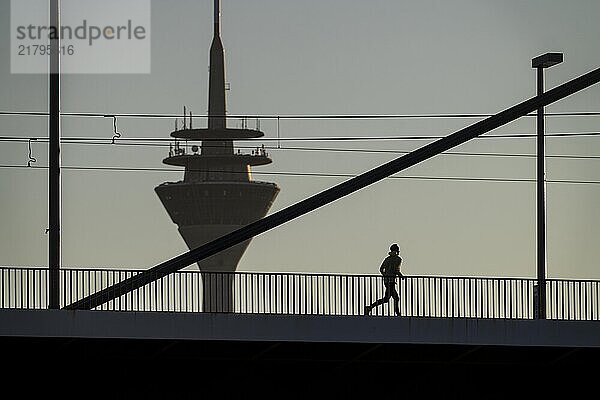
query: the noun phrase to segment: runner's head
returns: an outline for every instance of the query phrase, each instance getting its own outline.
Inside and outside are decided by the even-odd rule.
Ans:
[[[390,251],[395,253],[399,253],[400,250],[398,244],[395,243],[390,246]]]

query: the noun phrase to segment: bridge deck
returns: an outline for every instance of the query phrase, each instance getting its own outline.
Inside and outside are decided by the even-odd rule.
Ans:
[[[307,342],[384,343],[468,345],[581,347],[600,347],[600,321],[508,319],[437,318],[356,316],[294,315],[154,312],[133,312],[0,309],[0,336],[124,339],[211,340],[246,341],[290,341]]]
[[[5,376],[7,382],[24,377],[23,372],[39,364],[36,360],[51,361],[50,367],[40,370],[31,389],[43,395],[46,391],[64,384],[66,389],[76,382],[89,382],[96,394],[170,398],[210,393],[231,398],[247,398],[251,395],[296,397],[319,396],[393,395],[397,397],[486,398],[510,398],[517,393],[522,396],[556,395],[562,389],[573,395],[593,388],[594,380],[572,380],[573,375],[585,373],[600,355],[600,321],[475,319],[463,318],[409,318],[399,317],[141,312],[41,310],[0,309],[0,346],[3,352],[3,364],[13,366]]]

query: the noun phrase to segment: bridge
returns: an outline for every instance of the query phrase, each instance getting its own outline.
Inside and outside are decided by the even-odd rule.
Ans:
[[[543,107],[599,82],[600,69],[595,70],[358,176],[145,271],[120,270],[62,269],[52,260],[49,268],[4,267],[0,271],[0,334],[5,365],[11,365],[6,381],[22,377],[21,371],[35,365],[31,360],[44,359],[52,363],[33,389],[56,385],[65,375],[77,382],[98,375],[118,379],[96,389],[106,394],[171,396],[215,389],[217,394],[246,396],[253,387],[260,396],[272,389],[279,398],[282,394],[323,395],[388,394],[465,398],[556,395],[558,390],[584,394],[593,381],[569,380],[575,374],[586,374],[598,355],[600,346],[599,281],[546,279],[543,267],[535,278],[409,276],[399,282],[401,316],[391,316],[389,307],[375,310],[374,315],[364,315],[364,306],[382,296],[383,286],[379,276],[314,274],[186,272],[182,269],[314,210],[537,110],[543,120]],[[220,287],[232,287],[234,296],[201,298],[205,282],[217,294]],[[57,225],[51,223],[51,251],[58,255]],[[51,210],[60,204],[50,200]],[[529,384],[517,390],[517,382]]]
[[[205,393],[211,388],[219,395],[247,396],[252,388],[261,396],[271,389],[279,398],[283,394],[317,395],[396,394],[461,398],[525,396],[554,396],[563,388],[570,396],[593,388],[593,380],[571,380],[572,375],[588,373],[600,349],[599,281],[546,279],[543,273],[536,278],[409,276],[399,282],[401,316],[391,316],[389,307],[375,310],[374,315],[364,315],[364,306],[382,296],[383,285],[379,276],[318,274],[185,272],[184,268],[459,145],[525,115],[550,104],[600,81],[599,68],[495,115],[174,258],[145,271],[73,269],[58,268],[59,263],[50,262],[50,268],[5,267],[0,270],[0,334],[5,365],[11,366],[5,380],[17,379],[39,358],[52,364],[29,390],[56,385],[65,376],[77,382],[96,376],[117,379],[96,389],[106,395],[162,395]],[[202,290],[205,282],[218,294],[220,287],[231,287],[234,295],[226,300],[213,296],[203,300]]]
[[[205,379],[197,389],[221,391],[230,381],[247,383],[237,388],[241,393],[269,377],[261,391],[282,389],[298,383],[295,376],[304,375],[315,384],[326,384],[322,393],[371,394],[383,389],[380,376],[392,375],[404,392],[413,395],[435,395],[465,398],[511,392],[498,381],[534,377],[564,381],[566,376],[583,371],[600,353],[600,281],[547,279],[546,320],[536,314],[537,279],[526,278],[410,276],[398,280],[401,316],[394,316],[391,302],[364,316],[364,306],[384,295],[382,276],[259,272],[205,273],[198,271],[177,271],[88,310],[48,310],[49,271],[45,268],[1,267],[0,272],[0,332],[5,360],[12,364],[25,366],[32,357],[60,361],[65,367],[82,366],[69,375],[84,378],[108,369],[116,377],[144,380],[152,376],[154,369],[166,364],[174,366],[171,373],[160,372],[159,382],[178,381],[178,385],[145,384],[129,393],[163,394],[188,393],[200,375]],[[146,271],[102,269],[60,269],[61,308]],[[225,299],[213,298],[209,307],[203,307],[202,280],[206,280],[216,287],[232,285],[234,304],[224,304]],[[321,394],[315,386],[299,386],[294,393]],[[554,384],[530,393],[549,393],[565,386]],[[470,380],[465,386],[455,384],[460,377]]]

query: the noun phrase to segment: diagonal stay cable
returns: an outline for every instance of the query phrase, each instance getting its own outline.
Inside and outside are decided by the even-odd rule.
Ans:
[[[146,271],[115,284],[66,306],[65,309],[91,309],[114,299],[217,253],[326,205],[370,185],[477,137],[526,115],[536,110],[584,89],[600,81],[600,67],[542,94],[527,100],[490,117],[475,123],[452,134],[427,145],[310,197],[185,253],[163,262]]]

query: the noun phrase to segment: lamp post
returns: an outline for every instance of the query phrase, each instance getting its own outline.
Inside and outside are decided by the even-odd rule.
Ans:
[[[48,250],[49,285],[48,290],[48,309],[60,309],[60,264],[61,260],[60,251],[60,135],[60,38],[56,37],[50,40],[51,51],[49,58],[50,62],[49,73],[49,116],[48,120],[49,126],[49,156],[48,185],[49,189],[48,216],[49,221],[48,230],[49,237]],[[50,26],[59,31],[60,27],[60,0],[50,0]]]
[[[544,106],[537,109],[537,290],[536,303],[534,306],[534,312],[537,311],[537,319],[546,319],[546,239],[545,216],[545,167]],[[537,96],[544,94],[544,69],[548,68],[563,62],[563,53],[546,53],[532,59],[532,67],[537,69]]]

